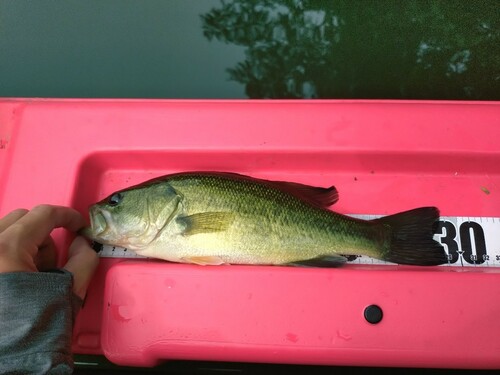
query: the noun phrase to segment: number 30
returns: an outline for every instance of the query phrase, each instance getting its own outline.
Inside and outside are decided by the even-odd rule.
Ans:
[[[457,234],[455,225],[451,222],[447,221],[439,221],[437,228],[436,233],[443,235],[440,239],[441,243],[447,246],[449,257],[449,262],[454,263],[458,261],[460,254],[467,263],[474,264],[482,264],[488,258],[486,248],[484,232],[482,227],[478,223],[470,221],[462,223],[459,228],[459,234],[460,238],[461,250],[459,250],[459,246],[456,240]],[[472,240],[474,240],[476,254],[473,254]],[[470,235],[472,231],[473,236]]]

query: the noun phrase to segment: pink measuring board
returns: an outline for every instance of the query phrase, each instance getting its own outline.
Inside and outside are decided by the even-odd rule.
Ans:
[[[193,170],[231,171],[264,178],[338,187],[341,200],[333,207],[340,213],[384,215],[420,206],[436,205],[446,217],[500,218],[500,103],[360,101],[236,101],[58,100],[4,99],[0,101],[0,216],[18,207],[28,208],[41,203],[69,205],[86,214],[87,206],[117,190],[163,174]],[[175,264],[145,259],[103,258],[74,329],[74,352],[84,354],[101,354],[120,365],[152,366],[164,360],[179,359],[372,366],[471,368],[500,368],[500,268],[496,266],[436,267],[425,268],[390,265],[347,265],[340,269],[233,266],[207,267]],[[64,232],[56,232],[56,241],[63,249],[69,239]],[[66,254],[61,250],[58,263],[63,264]]]

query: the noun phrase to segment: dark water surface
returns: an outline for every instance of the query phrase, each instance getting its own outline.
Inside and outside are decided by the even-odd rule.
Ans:
[[[48,1],[2,0],[0,4],[0,96],[44,97],[190,98],[364,98],[500,100],[500,0],[461,0],[378,1],[262,0],[160,0]]]

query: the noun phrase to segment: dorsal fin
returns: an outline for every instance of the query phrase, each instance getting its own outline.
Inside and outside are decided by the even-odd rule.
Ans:
[[[283,191],[290,193],[310,203],[320,207],[328,207],[338,202],[339,196],[337,189],[333,186],[326,188],[313,186],[297,183],[281,181],[267,181],[272,185]]]
[[[294,182],[282,181],[276,181],[257,178],[241,174],[230,172],[210,172],[202,171],[200,172],[185,172],[168,175],[149,180],[137,185],[128,188],[123,190],[129,190],[137,188],[146,187],[156,183],[160,183],[178,175],[209,175],[242,180],[253,181],[273,187],[285,192],[316,206],[325,208],[330,206],[337,202],[339,198],[338,190],[333,186],[327,188],[308,185]]]
[[[202,174],[209,174],[234,179],[238,179],[252,181],[252,180],[278,189],[284,192],[288,193],[319,207],[328,207],[336,203],[339,199],[339,195],[337,189],[333,186],[327,188],[286,181],[278,181],[255,178],[250,176],[232,172],[198,172]]]

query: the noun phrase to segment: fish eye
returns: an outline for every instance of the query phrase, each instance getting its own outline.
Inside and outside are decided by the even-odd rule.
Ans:
[[[108,203],[111,206],[116,206],[122,201],[123,197],[124,196],[120,193],[115,193],[109,198]]]

